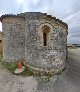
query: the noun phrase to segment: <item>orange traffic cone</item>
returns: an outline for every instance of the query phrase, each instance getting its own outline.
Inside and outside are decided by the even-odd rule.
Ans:
[[[18,69],[21,69],[22,67],[22,63],[20,61],[18,64]]]

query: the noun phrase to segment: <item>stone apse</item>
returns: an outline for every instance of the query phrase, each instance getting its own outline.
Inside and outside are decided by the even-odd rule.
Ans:
[[[46,13],[34,12],[28,12],[24,13],[21,13],[16,15],[8,14],[2,15],[0,18],[1,23],[2,21],[3,39],[3,61],[6,62],[18,62],[20,60],[24,60],[24,61],[28,67],[37,72],[45,72],[56,73],[65,67],[66,58],[67,54],[67,43],[68,25],[55,17],[50,16],[52,15],[47,15]]]

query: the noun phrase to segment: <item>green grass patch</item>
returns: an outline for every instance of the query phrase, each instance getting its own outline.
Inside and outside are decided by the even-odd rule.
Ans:
[[[13,75],[15,70],[18,66],[17,63],[10,63],[6,62],[6,63],[2,61],[3,56],[4,55],[0,54],[0,64],[3,68],[9,70]],[[32,76],[33,74],[33,73],[28,67],[24,65],[22,66],[25,66],[25,70],[21,73],[16,75],[27,76]]]
[[[1,65],[5,68],[12,72],[15,72],[13,71],[17,68],[17,64],[11,63],[6,63],[2,62]]]
[[[15,69],[19,66],[15,63],[2,63],[2,66],[8,70],[12,73],[14,74],[14,73]],[[24,65],[22,66],[25,66],[25,70],[21,73],[19,74],[15,74],[15,75],[28,76],[32,76],[33,74],[33,73],[28,67]]]
[[[32,76],[33,74],[33,73],[28,67],[24,65],[25,67],[24,73],[23,71],[21,74],[23,76]]]

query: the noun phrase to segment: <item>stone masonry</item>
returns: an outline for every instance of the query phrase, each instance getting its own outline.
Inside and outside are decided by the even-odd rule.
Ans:
[[[3,34],[0,30],[0,54],[4,53],[3,52],[3,41],[2,36]]]
[[[47,13],[33,12],[25,12],[27,13],[23,13],[15,15],[10,15],[12,14],[6,15],[2,15],[0,18],[1,23],[2,21],[3,38],[3,58],[4,62],[16,62],[22,59],[23,59],[28,66],[34,68],[34,70],[39,69],[39,70],[41,69],[46,71],[47,70],[51,71],[51,72],[55,70],[56,71],[60,70],[61,69],[65,66],[65,64],[67,53],[67,49],[66,44],[67,46],[67,40],[68,28],[67,24],[58,19],[55,18],[57,17],[53,17],[50,15],[45,14]]]

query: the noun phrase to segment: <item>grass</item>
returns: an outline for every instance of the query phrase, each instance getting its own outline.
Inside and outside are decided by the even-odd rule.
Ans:
[[[23,71],[21,74],[21,75],[26,76],[32,76],[33,74],[33,73],[28,67],[24,65],[25,67],[24,73]]]
[[[11,63],[6,63],[2,62],[2,66],[13,73],[16,68],[17,68],[17,64]]]
[[[2,63],[2,66],[8,70],[12,73],[14,74],[15,69],[19,66],[15,63]],[[32,76],[33,75],[33,71],[32,73],[30,69],[29,69],[24,65],[22,66],[25,66],[25,70],[21,73],[20,74],[16,74],[16,75],[27,76]]]
[[[2,67],[7,69],[8,70],[12,73],[14,74],[15,69],[18,67],[17,63],[6,63],[2,62],[2,54],[0,54],[0,63]],[[26,68],[25,69],[22,73],[16,75],[27,76],[31,76],[35,74],[25,65],[22,65]],[[57,75],[58,75],[62,74],[65,70],[67,68],[63,68],[62,70],[57,73]],[[44,74],[47,76],[47,77],[48,82],[51,76],[50,74],[46,74],[48,75]]]
[[[1,53],[0,55],[0,65],[4,68],[8,70],[9,70],[13,75],[15,70],[18,66],[17,63],[8,63],[2,62],[2,57],[3,57]],[[28,67],[24,65],[22,66],[25,66],[25,70],[21,73],[16,75],[27,76],[32,76],[33,74],[33,73]]]

